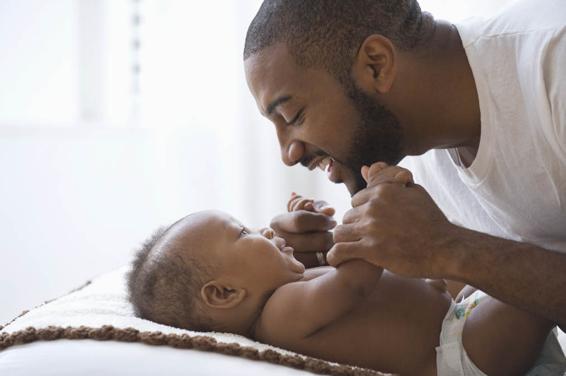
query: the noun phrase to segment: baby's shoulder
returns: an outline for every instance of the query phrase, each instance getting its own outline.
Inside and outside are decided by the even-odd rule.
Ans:
[[[269,298],[265,304],[259,316],[255,332],[257,339],[267,341],[272,338],[280,338],[293,335],[293,324],[296,318],[293,311],[293,307],[298,303],[299,294],[298,293],[300,289],[304,288],[304,281],[299,281],[286,284],[278,288]]]

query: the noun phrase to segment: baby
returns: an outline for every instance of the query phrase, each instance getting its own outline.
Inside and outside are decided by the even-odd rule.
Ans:
[[[457,304],[445,290],[424,280],[404,278],[361,260],[353,260],[334,267],[307,269],[293,257],[293,249],[270,229],[251,230],[230,215],[217,211],[205,211],[186,216],[166,229],[157,232],[138,253],[129,276],[130,298],[139,316],[163,324],[192,330],[231,332],[283,348],[327,360],[404,375],[522,375],[531,368],[543,348],[551,346],[562,355],[554,336],[550,335],[552,323],[477,292]],[[398,167],[389,167],[387,184],[410,184],[410,173]],[[294,195],[289,205],[290,210],[312,209],[312,201]]]

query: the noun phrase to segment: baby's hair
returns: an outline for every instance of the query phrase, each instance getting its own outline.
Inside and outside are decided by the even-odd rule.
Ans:
[[[198,301],[199,291],[206,273],[202,263],[192,258],[189,266],[175,248],[175,242],[168,242],[166,238],[169,231],[175,224],[168,227],[158,228],[150,238],[146,240],[136,254],[132,264],[132,268],[127,277],[127,282],[130,301],[133,305],[136,316],[159,323],[175,327],[199,331],[207,331],[211,330],[209,321],[200,313],[200,305]]]

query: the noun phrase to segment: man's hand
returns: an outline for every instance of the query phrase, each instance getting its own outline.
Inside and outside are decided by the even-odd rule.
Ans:
[[[412,177],[409,171],[395,166],[388,166],[383,163],[377,163],[368,168],[364,167],[361,172],[368,184],[367,188],[357,193],[352,199],[352,209],[344,214],[343,223],[334,230],[335,245],[327,255],[328,262],[334,266],[351,259],[359,258],[402,275],[412,277],[436,277],[437,265],[440,261],[438,250],[445,248],[451,238],[450,233],[454,226],[449,222],[424,189],[420,186],[412,183]]]
[[[335,210],[324,201],[307,199],[293,193],[288,203],[288,212],[277,216],[272,220],[270,226],[278,235],[286,240],[287,244],[294,248],[295,251],[294,256],[308,268],[312,267],[321,266],[316,255],[317,252],[326,252],[334,245],[332,232],[330,232],[337,224],[333,217]]]

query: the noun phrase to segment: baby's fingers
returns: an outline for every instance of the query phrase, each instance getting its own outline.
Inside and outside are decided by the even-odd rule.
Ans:
[[[332,217],[335,213],[335,209],[329,205],[326,201],[321,200],[317,200],[313,202],[313,207],[316,212],[324,214],[330,217]]]
[[[406,184],[413,183],[413,178],[412,173],[408,170],[398,166],[388,166],[382,162],[378,162],[368,167],[366,166],[362,167],[362,175],[367,183],[368,187],[375,186],[384,183],[393,183]]]
[[[293,192],[289,201],[287,205],[288,212],[291,212],[301,210],[313,211],[313,200],[304,198],[301,196]]]
[[[401,168],[401,172],[400,170],[393,178],[394,182],[407,185],[408,184],[414,183],[413,177],[412,173],[408,170]]]

